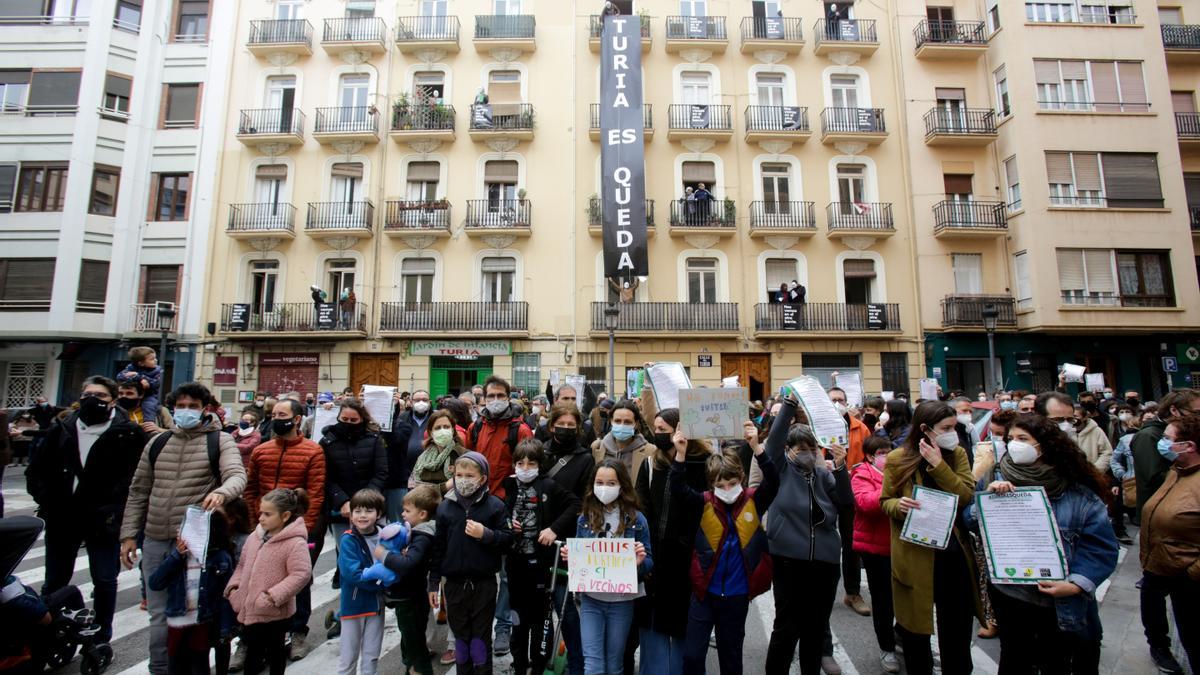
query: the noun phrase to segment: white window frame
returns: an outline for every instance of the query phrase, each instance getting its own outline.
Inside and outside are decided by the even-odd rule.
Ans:
[[[685,261],[685,277],[688,284],[684,290],[687,295],[688,302],[694,304],[711,304],[719,302],[719,278],[720,260],[712,256],[689,256]],[[701,276],[699,287],[699,298],[693,298],[691,292],[693,273]],[[711,273],[713,298],[706,297],[704,278],[709,275]],[[693,263],[698,263],[702,261],[711,261],[711,267],[706,263],[702,265],[698,264],[693,267]]]
[[[1011,213],[1022,210],[1023,206],[1020,185],[1019,172],[1019,168],[1016,163],[1017,159],[1016,154],[1004,160],[1003,164],[1006,187],[1007,210]],[[1015,183],[1011,183],[1010,178],[1010,163],[1012,168],[1016,170],[1018,178]]]
[[[397,271],[397,291],[399,302],[407,305],[437,302],[437,296],[438,285],[437,280],[439,265],[439,261],[431,255],[413,255],[402,258],[399,262],[399,267]],[[414,260],[429,260],[433,262],[433,272],[426,274],[405,273],[404,267],[406,263]],[[416,277],[416,299],[407,298],[408,278]],[[429,301],[421,300],[422,291],[428,286]]]
[[[1048,188],[1051,206],[1070,206],[1090,208],[1105,208],[1106,202],[1103,157],[1103,153],[1097,152],[1080,153],[1096,155],[1100,182],[1100,189],[1081,192],[1076,188],[1076,173],[1074,165],[1074,152],[1069,152],[1072,175],[1072,180],[1071,184],[1049,183]]]
[[[1106,306],[1121,305],[1119,272],[1117,268],[1115,249],[1097,249],[1079,248],[1055,249],[1055,250],[1057,268],[1057,256],[1059,252],[1064,250],[1079,253],[1082,265],[1084,287],[1078,293],[1068,296],[1067,293],[1076,291],[1076,289],[1063,289],[1060,276],[1060,299],[1063,304],[1072,305],[1095,305]],[[1088,257],[1085,252],[1099,250],[1107,253],[1107,265],[1113,287],[1113,291],[1094,291],[1089,288]]]
[[[993,76],[996,95],[996,103],[995,108],[997,116],[1003,118],[1007,117],[1012,114],[1012,102],[1008,86],[1006,69],[1003,64],[993,72]],[[1000,76],[1001,68],[1005,70],[1003,77]]]
[[[1032,309],[1033,297],[1030,262],[1030,256],[1026,250],[1013,254],[1014,276],[1014,288],[1016,299],[1016,309],[1021,310]]]
[[[978,295],[983,293],[983,255],[979,253],[951,253],[951,261],[956,295]],[[965,281],[966,289],[959,285],[960,277]]]

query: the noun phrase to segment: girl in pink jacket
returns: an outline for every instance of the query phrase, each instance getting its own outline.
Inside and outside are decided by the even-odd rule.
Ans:
[[[851,475],[851,487],[854,495],[856,508],[853,531],[853,550],[858,552],[866,572],[872,603],[872,617],[880,654],[881,669],[887,673],[898,673],[901,669],[895,653],[895,638],[893,626],[893,608],[890,554],[890,523],[880,504],[884,468],[888,454],[893,448],[887,437],[869,436],[863,442],[864,461],[853,468]]]
[[[225,594],[243,627],[241,638],[247,647],[245,675],[257,675],[267,664],[271,675],[283,675],[287,661],[286,636],[296,609],[296,594],[307,585],[312,572],[307,540],[307,530],[303,517],[308,507],[308,496],[305,490],[281,488],[268,492],[260,501],[259,526],[246,542],[236,569],[226,588]]]

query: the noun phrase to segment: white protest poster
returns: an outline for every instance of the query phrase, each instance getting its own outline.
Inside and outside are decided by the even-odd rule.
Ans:
[[[372,385],[363,385],[362,400],[364,406],[379,426],[381,431],[391,431],[392,420],[393,398],[396,392],[396,387]]]
[[[1075,382],[1080,383],[1084,382],[1085,366],[1075,364],[1065,363],[1062,366],[1062,371],[1065,377],[1065,382]]]
[[[861,407],[863,403],[863,391],[861,373],[857,371],[848,371],[850,372],[839,373],[835,379],[834,384],[845,392],[848,407]]]
[[[638,590],[637,565],[634,538],[567,538],[569,572],[568,585],[570,591],[577,592],[636,594]]]
[[[314,413],[312,441],[319,443],[322,437],[323,429],[327,426],[336,424],[339,412],[339,408],[335,406],[326,411],[323,405],[318,405]]]
[[[715,438],[721,439],[742,437],[742,424],[748,419],[748,395],[747,388],[731,388],[681,389],[679,393],[680,427],[685,435],[690,439]]]
[[[1003,494],[977,493],[975,498],[991,583],[1017,584],[1051,580],[1066,580],[1068,571],[1061,535],[1048,498],[1043,487],[1017,487],[1014,492]]]
[[[564,380],[565,384],[575,389],[577,396],[577,401],[581,406],[585,397],[587,382],[586,376],[578,374],[573,374],[564,376]]]
[[[939,385],[937,379],[928,378],[924,378],[919,381],[920,391],[920,398],[927,400],[938,400],[938,389]]]
[[[881,391],[881,397],[885,402],[893,400],[895,397],[893,391]]]
[[[180,536],[187,546],[188,552],[203,564],[205,560],[209,539],[211,512],[196,506],[190,506],[186,510],[184,520],[181,526]]]
[[[721,388],[735,388],[739,386],[739,375],[733,375],[728,377],[722,378]]]
[[[1085,373],[1085,380],[1086,388],[1088,391],[1097,392],[1101,391],[1105,388],[1104,373]]]
[[[660,362],[648,367],[645,372],[653,390],[656,403],[659,410],[679,407],[679,390],[684,389],[692,389],[692,383],[682,363],[678,362]]]
[[[549,383],[552,389],[558,387],[560,380],[560,373],[559,369],[551,369],[549,376]]]
[[[954,494],[917,485],[913,490],[912,498],[920,503],[920,508],[910,510],[907,515],[900,536],[901,540],[914,544],[944,550],[948,544],[957,511],[958,497]]]
[[[839,445],[844,447],[848,445],[848,431],[845,419],[839,414],[819,381],[815,377],[803,376],[789,382],[787,386],[795,393],[808,418],[811,427],[821,446]]]

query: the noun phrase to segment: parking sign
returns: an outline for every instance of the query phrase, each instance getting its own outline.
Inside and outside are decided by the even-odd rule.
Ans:
[[[1178,372],[1178,362],[1176,357],[1171,356],[1162,357],[1163,370],[1167,373],[1174,373]]]

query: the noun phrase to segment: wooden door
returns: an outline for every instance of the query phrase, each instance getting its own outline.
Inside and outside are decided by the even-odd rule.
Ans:
[[[738,375],[739,386],[748,388],[749,400],[761,400],[769,396],[771,389],[770,366],[770,354],[721,354],[721,374],[722,378]]]
[[[398,386],[399,360],[399,354],[351,354],[349,385],[356,396],[361,391],[362,385],[367,384],[386,386]]]

